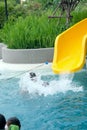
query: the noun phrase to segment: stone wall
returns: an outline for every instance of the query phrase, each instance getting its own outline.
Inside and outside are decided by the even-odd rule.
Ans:
[[[2,59],[2,48],[6,46],[5,44],[1,43],[0,44],[0,59]]]
[[[26,64],[24,63],[28,64],[29,62],[29,64],[42,63],[47,62],[45,61],[52,62],[53,58],[53,53],[54,49],[52,48],[47,48],[33,49],[8,49],[7,47],[3,47],[2,50],[2,58],[4,62],[9,63],[21,63]]]

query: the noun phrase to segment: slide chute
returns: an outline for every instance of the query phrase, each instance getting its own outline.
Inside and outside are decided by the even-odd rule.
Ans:
[[[87,18],[85,18],[85,19],[77,23],[62,33],[57,36],[55,42],[54,51],[54,55],[53,59],[52,68],[53,72],[57,74],[62,73],[68,73],[75,72],[79,70],[84,66],[86,57],[86,52],[87,46],[86,48],[87,38]]]

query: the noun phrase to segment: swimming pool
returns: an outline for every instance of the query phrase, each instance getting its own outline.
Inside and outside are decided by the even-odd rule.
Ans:
[[[87,130],[87,71],[86,69],[82,69],[82,70],[74,74],[65,75],[61,75],[59,76],[54,74],[49,66],[44,68],[44,66],[42,67],[37,67],[37,69],[34,69],[26,72],[6,71],[4,73],[4,70],[0,72],[0,113],[2,113],[6,115],[6,119],[12,116],[17,116],[21,121],[22,126],[21,130]],[[37,76],[35,81],[31,80],[29,76],[29,74],[32,70]],[[44,82],[49,84],[44,85]]]

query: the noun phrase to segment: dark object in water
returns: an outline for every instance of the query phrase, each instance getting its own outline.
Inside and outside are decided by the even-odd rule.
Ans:
[[[30,79],[35,82],[37,81],[37,77],[35,73],[34,72],[30,72],[29,75],[30,75]]]
[[[36,74],[33,72],[28,73],[30,74],[30,78],[32,78],[36,77]]]
[[[30,79],[35,82],[37,81],[37,77],[35,73],[34,72],[30,72],[29,75],[30,75]],[[47,87],[49,84],[50,83],[45,81],[42,83],[42,87],[43,86]]]

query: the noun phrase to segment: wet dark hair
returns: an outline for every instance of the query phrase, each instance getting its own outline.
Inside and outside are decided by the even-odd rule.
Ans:
[[[16,117],[12,117],[7,120],[7,125],[10,126],[11,124],[19,126],[19,130],[21,126],[20,120]]]
[[[6,120],[4,116],[5,115],[0,114],[0,129],[4,129],[6,124]]]
[[[33,72],[28,73],[30,74],[30,78],[36,77],[36,74]]]

